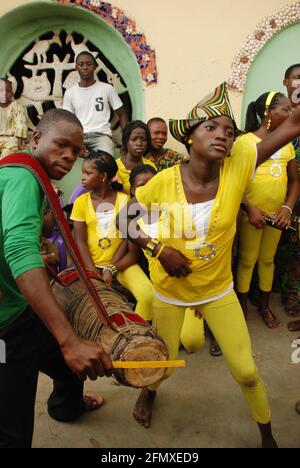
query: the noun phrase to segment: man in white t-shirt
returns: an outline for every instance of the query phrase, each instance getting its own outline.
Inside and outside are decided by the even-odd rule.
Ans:
[[[119,117],[121,128],[123,129],[127,122],[127,116],[122,102],[113,86],[109,84],[95,80],[94,74],[97,64],[93,55],[86,51],[82,51],[76,58],[76,69],[80,76],[80,82],[66,91],[64,97],[63,108],[73,113],[77,116],[84,128],[84,142],[86,147],[89,151],[94,150],[103,150],[113,155],[114,153],[114,147],[110,122],[111,109],[117,113]]]

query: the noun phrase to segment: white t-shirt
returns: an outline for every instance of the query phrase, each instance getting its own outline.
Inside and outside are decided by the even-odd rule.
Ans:
[[[99,132],[111,136],[112,133],[109,121],[111,109],[116,110],[120,108],[123,104],[114,87],[106,83],[97,81],[92,86],[86,87],[80,87],[78,84],[70,88],[65,92],[63,104],[63,108],[73,113],[77,116],[84,128],[84,133]]]

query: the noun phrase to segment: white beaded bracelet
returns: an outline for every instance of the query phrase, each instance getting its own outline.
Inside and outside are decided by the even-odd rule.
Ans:
[[[293,211],[288,205],[282,205],[282,208],[285,208],[289,210],[292,215]]]

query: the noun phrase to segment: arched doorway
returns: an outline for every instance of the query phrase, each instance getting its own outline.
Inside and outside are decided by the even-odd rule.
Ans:
[[[126,90],[132,111],[131,118],[136,119],[144,119],[144,86],[137,61],[132,51],[121,35],[109,24],[98,16],[84,9],[50,2],[36,1],[35,2],[18,7],[0,18],[0,26],[2,41],[0,52],[0,75],[5,75],[11,70],[18,59],[31,50],[34,43],[48,34],[53,35],[56,31],[62,40],[62,31],[71,38],[72,33],[78,34],[101,52],[103,61],[106,59],[121,78],[122,85]],[[78,183],[81,167],[81,161],[78,161],[74,169],[64,180],[61,185],[67,200],[72,189]],[[39,74],[45,78],[44,72],[40,70]],[[40,60],[48,59],[41,55]]]

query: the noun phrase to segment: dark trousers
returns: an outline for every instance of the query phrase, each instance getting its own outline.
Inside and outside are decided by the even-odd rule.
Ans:
[[[10,326],[4,329],[0,329],[0,339],[4,340],[6,347],[6,363],[0,364],[0,448],[27,448],[31,447],[34,422],[34,410],[38,376],[39,370],[51,377],[54,381],[53,390],[48,400],[48,411],[50,416],[59,421],[71,421],[78,418],[84,410],[83,397],[83,383],[66,365],[56,341],[38,317],[28,307],[19,318]]]

